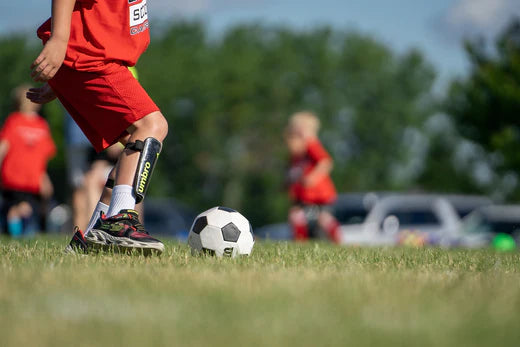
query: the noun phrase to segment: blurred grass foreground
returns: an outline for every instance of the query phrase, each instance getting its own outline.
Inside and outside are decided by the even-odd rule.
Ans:
[[[235,259],[191,256],[187,244],[169,242],[164,256],[148,258],[109,254],[64,256],[62,252],[66,239],[40,238],[23,242],[0,240],[0,333],[2,346],[135,346],[263,345],[268,346],[358,346],[369,345],[396,346],[514,346],[520,339],[520,292],[519,253],[497,253],[487,250],[458,250],[399,248],[348,248],[319,243],[298,244],[258,242],[251,257]]]

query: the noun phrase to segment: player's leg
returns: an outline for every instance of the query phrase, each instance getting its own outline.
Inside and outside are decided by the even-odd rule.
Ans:
[[[340,229],[340,225],[334,216],[325,208],[321,210],[318,218],[318,222],[320,226],[325,232],[330,240],[335,243],[340,243],[341,239]]]
[[[126,130],[131,134],[123,152],[120,157],[116,166],[116,180],[108,215],[109,216],[115,215],[122,209],[134,209],[136,201],[141,201],[144,197],[144,193],[143,188],[147,187],[149,182],[148,177],[150,175],[162,145],[162,142],[166,136],[168,131],[168,125],[166,120],[160,112],[154,112],[137,121],[130,127]],[[115,194],[120,186],[125,187],[121,191],[121,202]],[[139,182],[137,176],[143,173],[143,169],[147,180]],[[146,165],[140,169],[139,165]],[[150,159],[145,157],[150,155]]]
[[[23,237],[29,237],[33,236],[39,231],[41,231],[40,220],[41,215],[40,214],[40,202],[37,196],[29,193],[25,193],[26,199],[18,205],[18,213],[22,220],[23,224]]]
[[[102,219],[100,224],[105,225],[113,224],[114,228],[123,228],[117,232],[108,232],[107,228],[96,226],[95,230],[106,231],[110,237],[104,241],[104,245],[116,242],[121,247],[147,247],[149,243],[157,242],[159,248],[163,248],[162,243],[149,237],[140,224],[135,211],[127,212],[135,206],[136,198],[142,199],[150,177],[155,161],[149,161],[150,154],[156,159],[159,153],[161,144],[167,132],[167,123],[156,105],[139,83],[124,66],[112,65],[104,73],[98,74],[78,71],[62,66],[56,75],[49,83],[57,96],[98,152],[119,141],[122,136],[129,134],[127,147],[121,155],[115,169],[115,183],[109,200],[106,188],[100,201],[109,206],[108,215],[117,214]],[[130,240],[124,240],[123,229],[132,234]],[[135,177],[146,177],[139,185],[134,184]],[[134,230],[136,236],[143,240],[132,240]],[[95,235],[92,235],[92,242],[96,242]],[[121,210],[126,211],[121,215]]]
[[[113,166],[105,179],[105,183],[102,189],[101,195],[97,195],[98,198],[87,226],[83,231],[78,228],[77,227],[72,239],[66,249],[66,252],[72,252],[75,250],[87,251],[87,241],[85,237],[95,225],[99,223],[101,216],[110,216],[119,213],[120,210],[125,209],[131,209],[135,203],[135,199],[134,195],[124,198],[124,193],[116,199],[119,205],[116,209],[117,212],[112,214],[108,214],[113,194],[112,194],[116,178],[117,161],[115,166]],[[93,163],[93,167],[85,174],[85,185],[90,187],[93,185],[99,185],[100,177],[99,166],[96,170]],[[126,145],[132,136],[129,134],[120,138],[119,141],[122,145]],[[136,212],[142,210],[142,204],[138,204],[135,208]],[[130,204],[125,206],[125,200],[129,200]],[[92,195],[94,189],[91,189],[88,195]],[[115,195],[121,195],[120,192]],[[140,212],[136,215],[142,215]],[[140,126],[140,122],[136,125]],[[122,201],[124,205],[120,205]]]
[[[304,206],[303,205],[303,209],[307,223],[307,227],[309,239],[318,239],[322,238],[322,231],[320,225],[318,221],[321,208],[319,205],[313,204],[308,204]]]
[[[90,211],[88,207],[85,187],[84,183],[85,175],[88,170],[89,165],[88,158],[88,153],[92,150],[91,145],[88,143],[68,144],[65,150],[66,158],[66,164],[68,183],[72,191],[72,197],[71,201],[72,207],[72,219],[73,225],[76,225],[83,229],[87,226]],[[73,124],[73,120],[67,115],[66,128],[67,126],[67,132],[72,132],[67,138],[72,138],[77,133],[72,133],[76,126]]]
[[[96,203],[87,225],[83,232],[78,226],[75,227],[73,236],[65,250],[66,253],[73,253],[77,251],[86,252],[88,247],[85,237],[98,221],[101,215],[107,213],[111,197],[111,193],[115,178],[115,169],[113,168],[109,174],[104,187],[103,187],[101,195]],[[91,180],[95,179],[86,174],[84,185],[93,184]],[[87,201],[93,197],[88,197],[89,193],[85,190],[85,200]]]
[[[90,219],[85,230],[86,235],[96,223],[102,211],[105,215],[108,211],[108,207],[110,203],[113,188],[115,180],[115,165],[123,149],[123,143],[125,145],[131,135],[127,134],[119,139],[119,143],[113,145],[109,147],[102,153],[95,155],[89,170],[87,171],[85,179],[85,184],[87,192],[87,199],[90,207],[88,211],[93,211]]]
[[[29,202],[29,199],[23,199],[17,204],[11,207],[7,214],[8,220],[8,230],[12,237],[17,237],[31,235],[36,232],[37,225],[35,215],[35,206]]]
[[[24,220],[31,216],[33,212],[33,208],[28,199],[30,194],[18,191],[4,190],[2,193],[3,202],[2,203],[2,212],[5,231],[10,237],[17,238],[22,236],[24,232]]]
[[[127,134],[119,139],[119,143],[114,144],[101,153],[96,155],[90,168],[87,173],[86,178],[87,195],[90,206],[89,212],[94,211],[86,228],[84,233],[88,233],[99,217],[102,211],[105,215],[108,211],[108,206],[110,202],[115,179],[115,165],[123,150],[123,145],[127,143],[131,135]]]
[[[309,237],[308,226],[306,218],[305,213],[302,207],[298,206],[292,206],[289,212],[289,221],[293,234],[293,239],[297,241],[306,241]]]
[[[81,185],[74,188],[72,192],[72,224],[80,227],[81,229],[85,228],[88,222],[88,215],[87,200],[87,196],[86,191],[83,185]]]
[[[89,201],[93,202],[93,207],[89,210],[93,212],[85,230],[85,234],[88,234],[89,232],[96,223],[102,213],[109,216],[108,212],[110,203],[112,196],[112,190],[115,184],[116,174],[116,165],[112,166],[111,163],[106,160],[95,160],[90,171],[88,171],[85,180],[85,185],[89,188],[87,193]],[[135,209],[142,218],[143,214],[143,204],[141,203],[135,205]],[[120,140],[120,144],[126,144],[131,135],[128,135]],[[109,170],[107,175],[107,169]]]
[[[107,214],[110,203],[113,188],[115,180],[115,168],[111,168],[107,176],[105,170],[101,163],[96,163],[92,168],[87,177],[86,184],[90,186],[88,194],[88,199],[93,202],[92,214],[86,229],[84,230],[86,235],[96,223],[102,213]],[[102,183],[104,178],[104,184]]]
[[[23,219],[19,211],[19,203],[10,207],[7,211],[7,230],[9,235],[13,238],[20,238],[23,234]]]
[[[99,184],[98,169],[102,168],[90,168],[85,174],[84,179],[82,182],[82,195],[83,201],[81,205],[85,206],[90,205],[94,205],[87,210],[92,211],[89,221],[85,222],[86,228],[82,229],[76,224],[72,238],[65,250],[65,253],[73,253],[77,251],[86,252],[88,247],[85,237],[97,222],[102,214],[107,214],[110,202],[112,189],[115,179],[115,169],[112,168],[101,190],[101,195],[99,195],[98,189],[93,189],[93,185],[97,186]],[[76,206],[80,206],[79,202]]]
[[[137,121],[126,130],[130,133],[127,144],[117,163],[115,170],[115,184],[112,190],[107,216],[103,216],[86,237],[87,242],[95,246],[104,246],[108,244],[114,244],[121,248],[162,251],[164,247],[160,241],[149,236],[140,222],[135,208],[136,202],[143,199],[164,139],[168,130],[167,121],[160,112],[154,112]]]

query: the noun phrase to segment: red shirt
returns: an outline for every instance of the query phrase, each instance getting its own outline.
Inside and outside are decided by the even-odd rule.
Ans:
[[[307,176],[316,166],[322,160],[331,158],[318,139],[312,139],[307,144],[307,149],[305,154],[300,157],[292,157],[290,170],[301,178],[290,185],[289,192],[292,199],[297,202],[312,204],[329,204],[335,201],[337,195],[335,187],[329,175],[323,175],[313,186],[303,186],[302,179]]]
[[[4,189],[33,193],[38,194],[40,190],[41,178],[47,168],[47,164],[49,160],[56,152],[56,148],[47,123],[41,116],[26,116],[18,112],[9,115],[0,131],[0,141],[8,141],[8,150],[6,155],[1,163],[0,174],[0,180]]]
[[[77,0],[71,17],[71,31],[64,63],[67,66],[79,71],[101,71],[107,68],[107,63],[115,63],[133,67],[140,56],[146,49],[150,41],[147,11],[147,0]],[[45,44],[51,36],[51,19],[48,19],[37,31],[38,36]]]

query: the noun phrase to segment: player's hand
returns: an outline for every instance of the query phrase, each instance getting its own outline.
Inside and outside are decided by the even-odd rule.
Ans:
[[[37,88],[30,88],[26,95],[27,98],[34,103],[40,104],[44,104],[49,102],[55,99],[56,97],[51,87],[46,83],[41,87]]]
[[[53,78],[56,73],[61,66],[64,60],[67,48],[67,41],[62,40],[51,37],[47,42],[39,55],[31,66],[31,78],[36,82],[45,82]]]
[[[320,178],[319,175],[318,175],[314,173],[309,173],[308,175],[303,177],[302,182],[303,186],[308,187],[312,187],[317,184]]]

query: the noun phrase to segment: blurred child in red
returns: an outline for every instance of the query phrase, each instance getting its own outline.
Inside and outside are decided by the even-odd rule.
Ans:
[[[320,122],[317,116],[310,112],[299,112],[291,115],[285,136],[290,155],[290,167],[288,173],[289,192],[293,204],[289,213],[289,219],[295,240],[305,240],[309,238],[320,238],[324,231],[326,237],[336,243],[340,242],[339,225],[329,210],[329,206],[336,200],[337,195],[335,187],[330,176],[334,161],[323,147],[317,136],[320,126]]]
[[[33,223],[39,209],[40,202],[51,197],[54,189],[46,171],[48,162],[57,151],[47,123],[37,112],[41,106],[28,100],[26,96],[30,86],[20,86],[14,90],[14,97],[16,105],[16,111],[10,114],[6,120],[0,132],[0,178],[2,186],[3,206],[3,231],[7,230],[12,237],[20,236],[24,232],[28,232],[30,227],[34,227]]]

